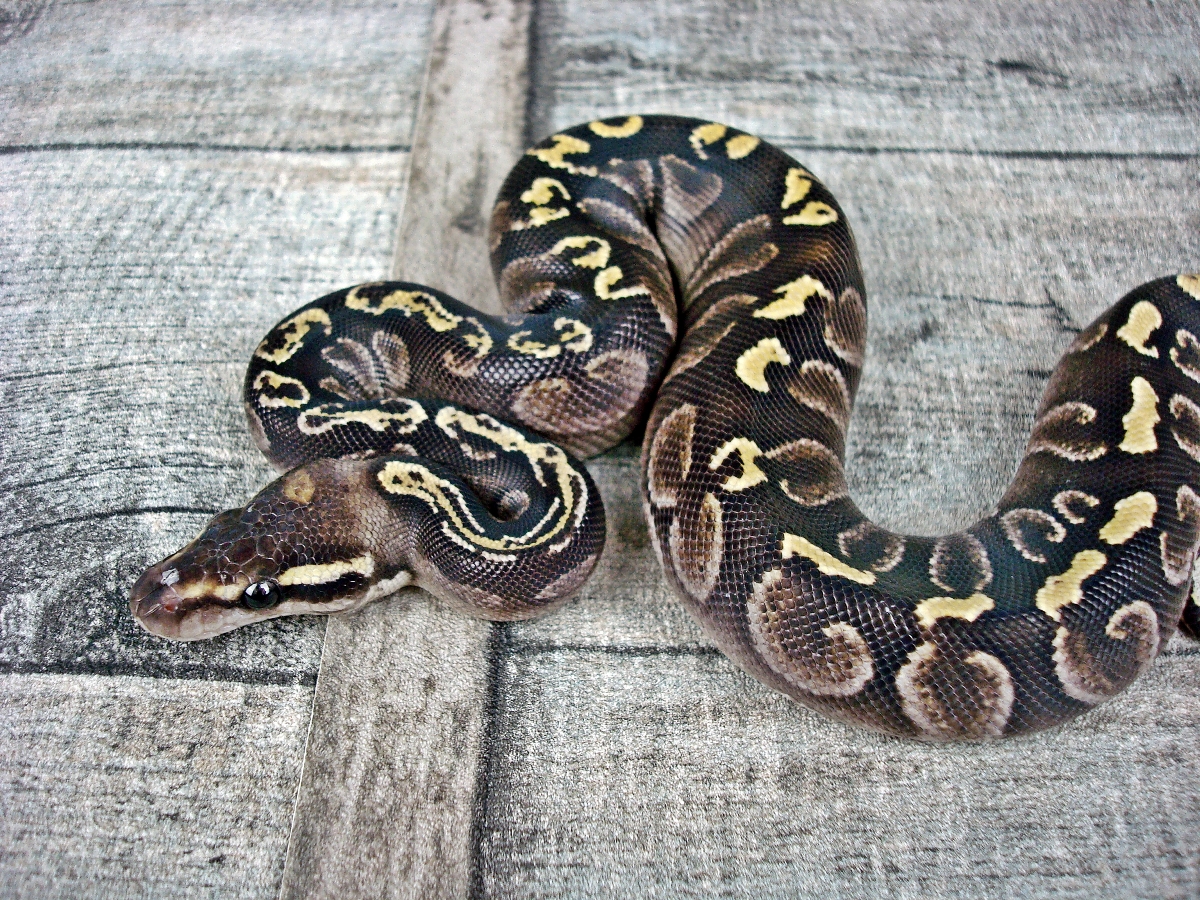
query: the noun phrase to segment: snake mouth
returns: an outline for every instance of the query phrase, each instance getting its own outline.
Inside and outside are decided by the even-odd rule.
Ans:
[[[191,641],[211,638],[264,617],[260,614],[231,605],[230,597],[239,597],[243,588],[241,584],[180,583],[178,570],[168,559],[147,569],[132,587],[130,594],[130,609],[134,618],[145,630],[158,637],[176,641]]]
[[[148,568],[133,586],[130,595],[130,610],[135,620],[150,633],[167,639],[180,640],[182,623],[187,611],[185,599],[174,588],[171,574],[165,576],[161,564]]]

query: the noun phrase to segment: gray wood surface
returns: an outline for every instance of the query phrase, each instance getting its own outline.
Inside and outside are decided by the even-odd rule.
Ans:
[[[473,825],[482,736],[488,702],[488,625],[429,602],[427,597],[414,589],[404,592],[408,601],[385,604],[359,615],[329,621],[281,896],[285,898],[461,897],[467,890],[474,860]],[[530,3],[525,0],[491,0],[481,3],[441,2],[434,16],[429,61],[414,136],[414,157],[393,271],[397,277],[421,281],[498,312],[498,303],[487,263],[485,232],[493,198],[509,168],[522,151]]]
[[[778,142],[821,175],[845,208],[858,237],[871,305],[867,364],[848,444],[850,485],[860,506],[888,526],[927,533],[960,526],[988,509],[1012,475],[1048,370],[1079,327],[1139,281],[1200,265],[1200,8],[1194,3],[1118,4],[675,2],[537,2],[529,28],[529,106],[519,101],[524,39],[519,20],[487,17],[524,4],[446,3],[436,26],[431,3],[248,3],[19,3],[0,25],[0,502],[0,895],[20,897],[266,896],[344,893],[359,880],[377,895],[644,897],[1194,897],[1200,890],[1200,646],[1177,639],[1128,693],[1061,730],[993,747],[938,748],[893,741],[834,725],[767,691],[718,655],[664,587],[638,507],[638,448],[628,444],[589,464],[608,507],[609,542],[596,574],[574,602],[547,619],[492,629],[453,615],[414,590],[347,620],[276,622],[184,648],[142,635],[126,614],[126,590],[143,566],[187,540],[213,511],[242,502],[272,475],[246,437],[238,398],[245,360],[260,335],[288,310],[332,288],[397,272],[451,290],[486,308],[495,298],[483,275],[482,221],[525,125],[531,137],[605,114],[670,111],[725,120]],[[419,118],[416,101],[430,54],[429,88]]]

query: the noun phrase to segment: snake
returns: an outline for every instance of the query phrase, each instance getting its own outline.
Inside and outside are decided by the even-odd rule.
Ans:
[[[503,184],[487,231],[490,257],[505,315],[489,316],[431,287],[396,280],[361,284],[314,300],[279,322],[254,350],[244,381],[245,414],[253,441],[282,475],[242,507],[218,514],[192,543],[146,570],[129,594],[132,614],[150,633],[190,641],[283,615],[348,612],[413,583],[471,615],[495,621],[527,619],[555,609],[584,584],[605,547],[605,513],[597,487],[583,462],[643,430],[640,492],[651,544],[672,589],[718,649],[760,682],[833,719],[892,735],[929,741],[984,740],[1034,732],[1066,721],[1120,692],[1147,668],[1173,633],[1200,634],[1200,608],[1190,595],[1200,534],[1200,275],[1180,274],[1138,286],[1076,336],[1050,376],[1013,482],[991,511],[964,531],[936,537],[898,534],[870,522],[849,496],[844,468],[847,428],[864,361],[867,313],[859,259],[847,216],[818,176],[761,138],[719,123],[659,114],[599,119],[555,134],[523,154]]]

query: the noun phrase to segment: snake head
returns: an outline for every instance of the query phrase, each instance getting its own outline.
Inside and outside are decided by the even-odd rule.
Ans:
[[[355,502],[356,470],[335,461],[323,461],[296,469],[266,487],[246,507],[218,513],[192,543],[146,570],[131,589],[130,606],[135,620],[153,634],[173,640],[207,639],[243,625],[285,615],[343,612],[404,586],[410,579],[407,573],[385,565],[352,538],[363,515],[363,504]],[[335,528],[329,523],[346,523],[346,528]]]

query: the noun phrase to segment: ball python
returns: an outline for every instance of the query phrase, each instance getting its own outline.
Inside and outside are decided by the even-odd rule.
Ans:
[[[990,514],[962,532],[938,537],[897,535],[868,521],[849,496],[843,469],[846,432],[864,358],[866,296],[851,228],[835,198],[814,174],[766,141],[721,124],[672,116],[632,116],[591,122],[553,135],[523,155],[501,189],[489,227],[491,260],[507,315],[490,317],[430,287],[402,282],[365,283],[318,299],[276,324],[254,351],[244,384],[245,413],[256,445],[284,475],[240,508],[218,514],[193,543],[145,571],[131,591],[136,621],[160,637],[191,640],[280,615],[347,612],[413,583],[477,616],[503,621],[536,616],[560,604],[587,579],[604,545],[605,520],[597,488],[579,460],[613,447],[645,422],[641,496],[652,544],[671,586],[720,650],[760,681],[835,719],[896,735],[931,740],[985,739],[1031,732],[1069,719],[1128,686],[1178,628],[1197,634],[1200,607],[1189,601],[1200,524],[1200,275],[1180,275],[1139,286],[1079,334],[1052,373],[1013,483]]]

